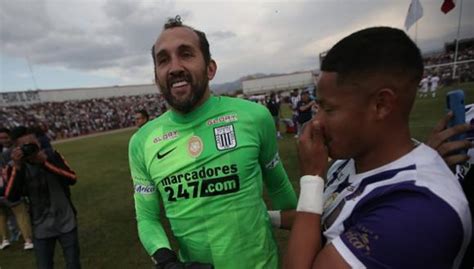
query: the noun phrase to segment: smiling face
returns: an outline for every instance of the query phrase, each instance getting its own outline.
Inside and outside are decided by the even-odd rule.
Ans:
[[[187,27],[174,27],[163,31],[154,46],[155,70],[157,82],[165,99],[172,108],[182,113],[188,113],[205,101],[209,95],[209,81],[214,77],[216,70],[216,63],[212,60],[206,65],[203,55],[200,49],[199,38],[193,30]]]

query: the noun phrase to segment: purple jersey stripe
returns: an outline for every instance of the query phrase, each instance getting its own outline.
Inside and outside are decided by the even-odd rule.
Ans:
[[[416,170],[416,165],[414,164],[408,166],[396,169],[389,170],[381,172],[382,173],[375,174],[363,179],[357,188],[352,194],[347,196],[344,200],[350,200],[360,195],[365,189],[367,185],[377,182],[390,179],[397,175],[399,172],[411,170]]]

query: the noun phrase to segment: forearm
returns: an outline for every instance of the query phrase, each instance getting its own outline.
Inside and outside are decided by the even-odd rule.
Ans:
[[[312,102],[309,103],[305,105],[303,105],[300,107],[300,111],[303,112],[311,108],[314,103]]]
[[[272,203],[272,209],[277,210],[288,210],[296,208],[297,201],[297,197],[295,192],[291,184],[287,178],[286,181],[280,182],[274,182],[270,185],[267,184],[269,197]]]
[[[290,210],[296,208],[297,198],[295,193],[290,183],[288,183],[288,185],[281,189],[277,192],[273,192],[272,194],[269,194],[273,209],[282,210]]]
[[[305,106],[301,106],[298,110],[300,111],[298,112],[304,112],[308,110],[309,108],[306,104]]]
[[[43,164],[45,168],[51,172],[56,174],[64,178],[68,183],[72,185],[76,183],[77,179],[77,177],[75,173],[67,163],[63,156],[56,152],[52,153],[54,154],[50,154]]]
[[[134,195],[136,216],[138,232],[139,237],[141,242],[148,254],[152,255],[157,250],[161,248],[170,248],[169,240],[168,239],[160,220],[160,216],[159,199],[157,193],[148,194],[144,194],[137,192]]]
[[[323,179],[317,176],[303,176],[300,180],[300,195],[298,203],[296,217],[291,230],[288,248],[288,252],[283,263],[285,268],[311,268],[314,261],[321,249],[321,216],[323,209],[323,201],[322,197],[323,193],[324,183]]]
[[[139,237],[142,244],[149,255],[152,256],[158,249],[162,248],[166,248],[171,249],[170,244],[163,227],[159,221],[155,220],[145,219],[137,220],[138,230]]]
[[[297,212],[291,231],[288,246],[288,250],[284,260],[284,268],[292,269],[295,268],[312,268],[312,265],[317,255],[321,249],[321,232],[320,223],[321,215],[305,212]]]
[[[10,201],[16,201],[20,199],[22,195],[20,186],[23,181],[24,176],[24,172],[21,170],[15,168],[15,166],[12,166],[8,168],[6,175],[7,181],[6,180],[6,185],[4,186],[5,190],[5,198]]]
[[[296,210],[287,210],[281,212],[281,222],[280,226],[282,229],[291,230],[293,226],[293,224],[296,218]]]
[[[297,196],[281,163],[272,169],[264,171],[264,181],[267,188],[269,197],[272,203],[272,210],[287,210],[296,208],[297,200]]]

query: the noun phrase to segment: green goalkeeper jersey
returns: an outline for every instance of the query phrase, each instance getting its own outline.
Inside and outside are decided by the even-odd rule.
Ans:
[[[212,263],[216,268],[279,268],[279,260],[277,246],[273,236],[267,209],[262,197],[263,185],[265,185],[274,209],[292,209],[296,207],[296,196],[281,162],[278,154],[274,122],[266,107],[255,103],[235,98],[211,96],[205,103],[193,111],[185,115],[170,111],[151,121],[138,130],[131,139],[129,147],[129,155],[130,167],[135,190],[134,197],[139,236],[142,243],[150,255],[160,248],[170,248],[169,242],[159,218],[160,203],[163,203],[166,216],[169,220],[173,234],[178,241],[180,258],[184,261],[195,261]]]

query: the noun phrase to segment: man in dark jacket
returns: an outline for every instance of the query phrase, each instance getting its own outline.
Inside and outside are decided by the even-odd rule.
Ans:
[[[31,219],[33,228],[35,251],[38,268],[53,268],[55,241],[59,241],[64,253],[67,268],[80,268],[78,235],[77,228],[76,211],[71,201],[69,186],[76,183],[76,176],[59,153],[52,149],[42,149],[33,131],[22,126],[12,129],[10,135],[14,143],[14,147],[11,154],[12,163],[6,169],[7,185],[5,195],[8,200],[14,200],[21,196],[28,196],[30,203]]]
[[[305,91],[301,94],[301,100],[297,102],[298,118],[298,136],[299,134],[300,136],[302,127],[307,121],[311,120],[312,116],[312,108],[315,104],[315,101],[310,98],[309,92]]]
[[[277,97],[277,95],[273,92],[272,92],[266,104],[267,107],[270,112],[275,123],[275,125],[277,132],[277,136],[278,138],[282,138],[279,130],[280,130],[279,126],[280,118],[280,101]]]

